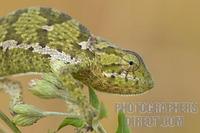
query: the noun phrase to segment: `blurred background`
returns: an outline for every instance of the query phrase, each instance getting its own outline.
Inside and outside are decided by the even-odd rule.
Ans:
[[[182,102],[189,101],[200,102],[200,86],[199,88],[200,65],[200,1],[196,0],[112,0],[85,0],[83,1],[73,0],[11,0],[0,0],[0,16],[3,16],[15,10],[20,8],[40,6],[46,6],[58,9],[62,11],[66,12],[75,18],[91,30],[96,35],[101,36],[117,44],[121,47],[138,52],[143,58],[151,73],[155,82],[155,87],[150,91],[142,95],[132,96],[126,97],[97,92],[98,96],[105,104],[109,111],[108,118],[103,120],[103,124],[109,133],[114,133],[117,126],[117,114],[115,108],[115,103],[124,102],[145,102],[154,101],[158,102],[169,101],[178,101]],[[200,133],[200,116],[198,112],[197,114],[185,114],[185,120],[183,128],[133,128],[133,133],[190,133]],[[65,106],[63,102],[59,100],[42,100],[33,96],[25,88],[24,97],[26,102],[40,107],[47,110],[54,111],[65,111]],[[25,133],[44,133],[48,131],[48,129],[56,129],[63,118],[64,117],[49,117],[41,120],[32,126],[23,128],[20,129]],[[0,95],[0,109],[9,115],[8,104],[9,100],[7,96],[1,92]],[[21,77],[17,79],[23,83],[24,89],[27,85],[27,82],[33,77],[29,76],[30,77]],[[68,132],[69,133],[73,133],[73,128],[68,127],[60,131],[60,133]],[[11,132],[7,126],[0,120],[0,128],[2,128],[9,132]]]

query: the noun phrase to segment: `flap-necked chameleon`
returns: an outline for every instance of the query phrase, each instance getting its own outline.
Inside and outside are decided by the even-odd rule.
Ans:
[[[53,72],[52,67],[56,67],[56,61],[62,62],[62,73],[66,73],[71,76],[74,80],[100,91],[118,94],[137,94],[145,92],[153,87],[153,81],[141,57],[135,52],[118,47],[111,42],[94,35],[85,27],[77,21],[67,14],[50,8],[29,8],[18,10],[0,19],[0,77],[5,77],[7,76],[32,72],[39,73],[48,73]],[[61,68],[55,68],[60,71]]]
[[[33,80],[30,84],[30,89],[34,94],[43,98],[59,98],[64,99],[72,113],[83,117],[86,124],[83,128],[94,130],[96,126],[94,124],[99,116],[99,108],[94,109],[90,104],[87,98],[83,93],[82,89],[84,85],[91,89],[95,89],[99,91],[116,94],[130,95],[135,94],[140,94],[152,88],[153,86],[153,80],[142,59],[136,52],[118,47],[111,42],[100,37],[94,35],[84,26],[67,14],[50,8],[39,7],[41,8],[32,8],[20,9],[4,17],[0,18],[0,90],[3,90],[11,96],[10,108],[13,115],[15,116],[13,120],[17,125],[26,126],[31,125],[42,117],[44,117],[44,114],[38,113],[37,109],[29,110],[33,107],[24,103],[22,96],[20,83],[12,80],[7,77],[12,76],[30,74],[38,74],[42,75],[42,80]],[[25,107],[29,107],[22,110],[21,109]],[[51,113],[54,115],[57,113]]]

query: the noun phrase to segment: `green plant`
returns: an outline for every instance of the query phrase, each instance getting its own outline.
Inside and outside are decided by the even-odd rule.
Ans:
[[[36,122],[40,119],[44,117],[55,115],[62,115],[65,117],[56,131],[52,131],[55,133],[55,132],[59,132],[59,130],[69,125],[73,126],[76,130],[77,133],[89,132],[92,131],[96,133],[107,133],[107,132],[99,121],[108,116],[107,111],[105,105],[101,102],[100,101],[92,88],[89,88],[89,105],[91,109],[92,110],[84,110],[87,111],[92,111],[90,112],[85,112],[89,118],[89,123],[79,111],[85,109],[80,109],[80,105],[78,107],[76,101],[71,101],[67,98],[67,94],[62,94],[62,97],[68,105],[71,110],[67,112],[52,112],[44,111],[32,105],[26,104],[24,103],[13,106],[12,110],[15,114],[11,121],[1,110],[0,113],[0,118],[11,128],[14,133],[21,133],[17,126],[26,126],[31,125]],[[38,84],[34,86],[35,90],[32,87],[32,91],[37,95],[43,98],[61,97],[61,94],[56,91],[57,87],[53,86],[44,81],[50,81],[49,83],[55,82],[53,83],[59,85],[58,81],[55,80],[53,76],[51,77],[45,77],[44,79],[40,80]],[[116,133],[130,133],[130,131],[127,125],[124,113],[119,111],[118,116],[118,127],[116,131]],[[36,92],[37,89],[37,94]],[[62,92],[65,93],[67,92]],[[92,114],[93,116],[90,115]]]

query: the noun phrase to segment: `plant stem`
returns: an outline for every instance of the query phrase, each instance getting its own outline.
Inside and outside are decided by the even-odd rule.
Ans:
[[[107,133],[107,132],[101,124],[99,122],[97,129],[97,133]]]
[[[0,110],[0,118],[11,128],[14,133],[21,133],[21,132],[11,120]]]
[[[56,112],[44,112],[42,113],[46,116],[63,116],[77,118],[81,118],[79,117],[81,116],[70,113]]]

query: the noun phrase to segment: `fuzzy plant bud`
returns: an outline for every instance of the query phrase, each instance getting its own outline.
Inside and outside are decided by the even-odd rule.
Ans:
[[[44,75],[43,73],[42,79],[47,81],[55,85],[56,87],[60,88],[64,87],[63,86],[61,82],[57,76],[58,75],[56,75],[52,73],[45,73]]]
[[[12,121],[17,125],[20,126],[29,126],[35,123],[40,119],[43,117],[29,116],[24,115],[20,114],[17,114],[19,115],[15,115]]]
[[[13,112],[17,113],[16,114],[13,119],[13,121],[16,125],[21,126],[27,126],[31,125],[35,123],[40,119],[43,117],[46,117],[43,115],[43,111],[32,105],[24,104],[18,104],[20,105],[15,105],[13,108]]]
[[[63,72],[62,71],[66,64],[64,62],[56,60],[57,61],[55,61],[51,63],[51,67],[53,71],[56,75],[61,75],[59,74]]]
[[[15,114],[20,114],[28,116],[30,116],[43,117],[43,111],[32,105],[24,104],[17,104],[19,105],[15,105],[13,108],[13,112],[17,113]]]
[[[16,125],[21,126],[27,126],[31,125],[35,123],[39,120],[44,117],[51,116],[59,116],[76,117],[80,117],[77,114],[73,113],[57,112],[42,111],[42,110],[32,105],[24,104],[18,104],[20,105],[15,105],[12,110],[15,114],[13,118],[13,121]]]
[[[58,87],[57,85],[50,82],[46,80],[33,80],[31,84],[31,87],[29,88],[30,90],[33,94],[42,98],[49,99],[55,98],[59,98],[66,99],[67,95],[66,91],[59,88]]]

